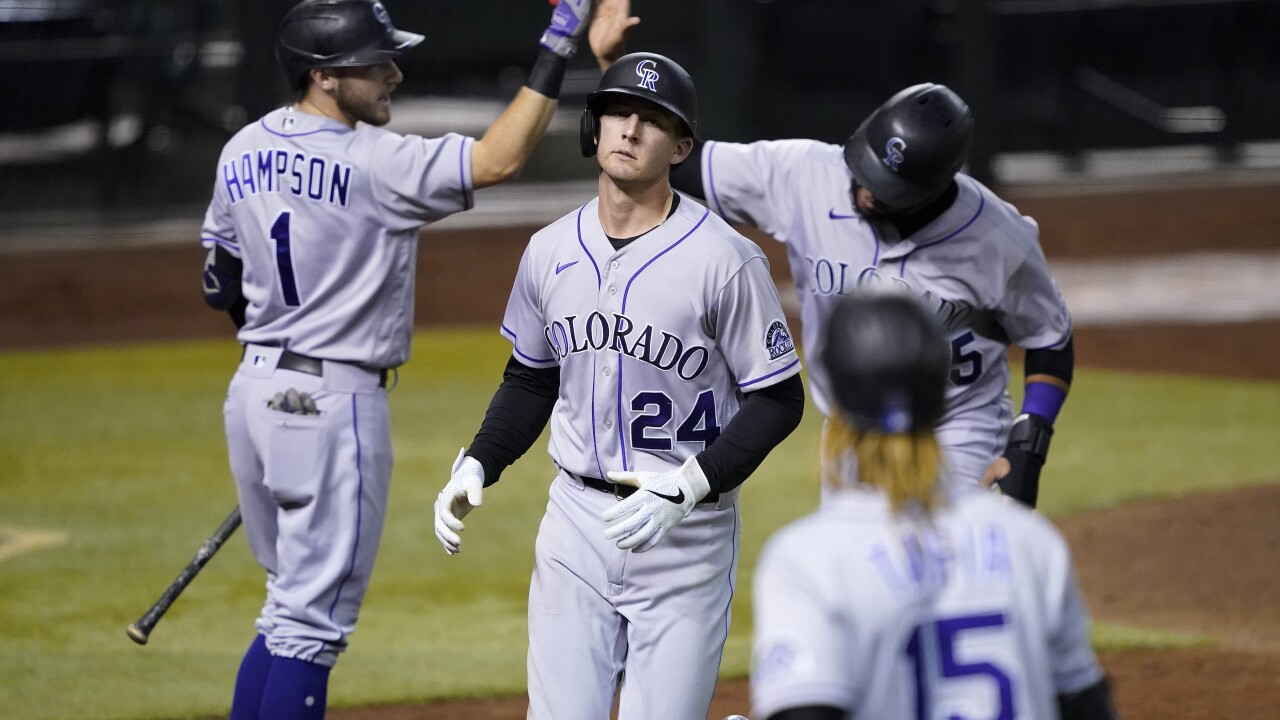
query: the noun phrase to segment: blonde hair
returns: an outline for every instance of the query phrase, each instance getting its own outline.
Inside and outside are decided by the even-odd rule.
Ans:
[[[851,449],[856,455],[858,480],[881,489],[887,495],[892,512],[897,513],[913,500],[931,515],[938,503],[936,495],[941,458],[940,450],[932,430],[927,428],[910,433],[884,433],[876,431],[859,431],[840,418],[834,416],[828,419],[822,438],[821,456],[824,482],[838,488],[842,483],[842,457]]]

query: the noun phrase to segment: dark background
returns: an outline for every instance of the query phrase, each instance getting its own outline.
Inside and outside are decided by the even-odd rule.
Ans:
[[[631,34],[629,47],[669,54],[688,68],[700,87],[702,136],[726,141],[804,136],[841,143],[862,118],[896,90],[922,80],[949,84],[973,106],[979,131],[970,170],[975,176],[999,185],[992,160],[1003,153],[1042,152],[1061,157],[1069,168],[1089,149],[1206,146],[1225,164],[1236,162],[1245,143],[1280,139],[1280,2],[1265,0],[635,0],[632,9],[643,21]],[[38,210],[151,208],[204,202],[217,151],[233,131],[288,99],[271,51],[274,28],[293,0],[0,0],[0,225],[11,225]],[[397,26],[426,34],[428,40],[399,61],[406,77],[398,96],[422,95],[506,101],[523,81],[551,11],[545,0],[383,0]],[[599,74],[586,50],[573,60],[562,106],[578,105]]]

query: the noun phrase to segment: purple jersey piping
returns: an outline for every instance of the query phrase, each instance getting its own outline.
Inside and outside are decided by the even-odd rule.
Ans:
[[[639,275],[660,258],[675,248],[700,228],[710,214],[708,208],[694,226],[682,236],[666,248],[656,254],[637,270],[628,281],[624,292],[621,311],[625,316],[630,288]],[[627,447],[623,421],[623,381],[621,355],[619,351],[617,384],[618,388],[617,413],[618,417],[618,438],[623,464],[623,470],[629,470]]]
[[[905,272],[905,266],[907,261],[912,254],[921,249],[942,243],[955,237],[970,227],[978,218],[981,214],[985,206],[985,195],[980,195],[980,203],[973,216],[960,227],[948,234],[936,240],[929,241],[914,248],[903,257],[900,266],[899,276],[902,277]]]
[[[706,157],[705,166],[706,164],[710,196],[712,201],[715,205],[717,214],[724,218],[724,212],[717,193],[715,189],[714,170],[712,159],[717,143],[713,141],[708,141],[705,146]]]
[[[599,473],[599,477],[605,477],[603,466],[600,460],[599,451],[599,440],[596,429],[597,424],[594,401],[597,370],[595,356],[593,352],[593,364],[591,402],[592,436],[592,442],[593,452]],[[584,241],[582,229],[582,215],[589,203],[579,207],[576,219],[576,225],[578,241],[594,268],[597,278],[597,287],[598,291],[602,284],[602,279],[599,266]],[[622,379],[619,375],[619,384]],[[624,458],[624,470],[625,468],[625,456]]]
[[[724,637],[726,642],[729,635],[731,616],[732,598],[735,591],[735,582],[737,555],[739,550],[738,543],[731,540],[732,556],[729,571],[730,598],[723,611]],[[733,507],[734,526],[732,538],[736,539],[740,530],[740,517],[736,502]],[[723,659],[722,653],[717,665],[717,675]],[[711,708],[708,704],[708,713]]]
[[[466,155],[465,150],[467,146],[467,137],[462,139],[459,155],[459,181],[463,196],[464,203],[463,204],[464,209],[469,209],[472,205],[471,196],[466,183],[466,165],[465,161]]]
[[[273,135],[285,138],[290,138],[303,137],[320,133],[339,133],[350,132],[351,128],[324,128],[300,133],[288,134],[276,131],[270,128],[266,123],[266,116],[259,121],[264,130]]]
[[[548,363],[555,362],[556,357],[541,359],[530,356],[521,351],[518,345],[518,336],[515,332],[508,328],[504,324],[500,326],[501,333],[509,338],[513,345],[513,351],[520,357],[535,363]]]
[[[868,227],[871,231],[875,240],[875,248],[873,258],[871,265],[873,268],[878,266],[878,260],[881,249],[881,238],[873,223],[867,223]]]
[[[357,406],[358,394],[353,394],[351,402],[352,414],[352,426],[356,444],[356,465],[358,481],[356,503],[356,520],[355,535],[351,551],[351,559],[347,572],[339,582],[334,598],[328,613],[328,619],[332,622],[335,609],[339,601],[343,587],[354,572],[358,552],[362,521],[363,476],[362,453],[359,430]],[[337,642],[341,643],[345,638],[345,631],[341,631]]]
[[[737,387],[743,388],[757,383],[787,371],[799,363],[799,357],[784,367],[760,377],[739,383]]]
[[[204,233],[200,239],[209,241],[215,244],[226,248],[233,251],[239,251],[239,247],[235,242],[219,237]]]

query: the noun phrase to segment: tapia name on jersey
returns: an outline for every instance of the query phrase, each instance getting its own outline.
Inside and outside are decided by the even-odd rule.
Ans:
[[[555,320],[545,326],[543,335],[551,349],[561,361],[572,354],[607,349],[614,350],[664,371],[675,369],[679,377],[686,381],[696,379],[707,366],[711,352],[703,345],[688,345],[676,335],[646,325],[637,333],[635,322],[623,314],[613,313],[608,317],[597,310],[584,317],[575,315]],[[655,347],[655,332],[662,336]],[[627,343],[634,331],[634,339]]]
[[[222,166],[222,178],[233,206],[248,197],[262,193],[277,193],[288,192],[295,196],[347,208],[352,174],[352,166],[320,156],[310,156],[301,152],[276,148],[264,148],[242,154],[225,162]]]

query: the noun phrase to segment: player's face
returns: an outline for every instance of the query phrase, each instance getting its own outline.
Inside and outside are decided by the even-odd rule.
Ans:
[[[890,208],[877,200],[870,190],[861,186],[855,186],[854,195],[854,201],[855,210],[864,217],[874,219],[887,217],[893,213]]]
[[[657,105],[639,98],[620,97],[609,101],[600,118],[600,131],[597,154],[601,168],[619,186],[652,184],[669,174],[671,165],[684,159],[692,149],[692,140],[684,136],[682,125],[675,116]]]
[[[349,68],[335,68],[333,72],[336,81],[334,97],[339,109],[353,122],[359,121],[376,126],[383,126],[391,119],[390,96],[403,79],[403,75],[395,63],[389,60],[375,65]]]

